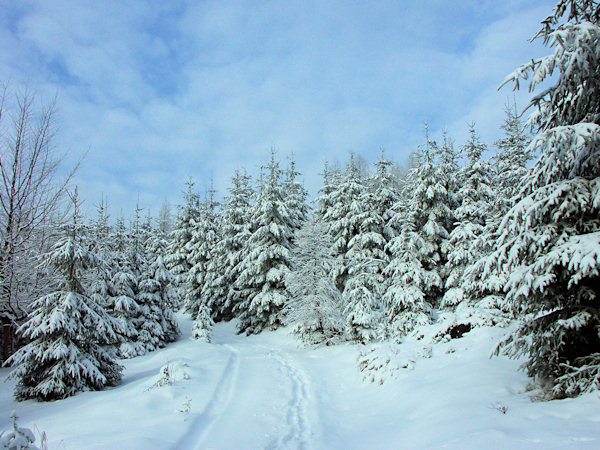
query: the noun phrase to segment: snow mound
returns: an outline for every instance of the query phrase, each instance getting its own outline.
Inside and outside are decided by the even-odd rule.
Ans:
[[[431,358],[434,353],[450,354],[456,351],[451,345],[443,345],[461,338],[477,327],[506,327],[511,323],[508,319],[497,311],[480,310],[471,308],[462,308],[461,310],[439,314],[434,323],[417,328],[400,343],[386,342],[378,343],[360,352],[356,363],[363,376],[363,381],[382,385],[388,379],[393,379],[397,378],[402,369],[413,371],[418,360]]]
[[[152,383],[146,390],[149,390],[167,385],[172,385],[179,381],[188,380],[190,377],[186,369],[189,364],[178,361],[171,362],[161,367],[158,375],[151,379]]]

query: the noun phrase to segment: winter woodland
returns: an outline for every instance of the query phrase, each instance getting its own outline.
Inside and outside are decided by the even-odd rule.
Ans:
[[[498,344],[494,353],[525,358],[524,369],[548,399],[574,397],[600,388],[600,20],[599,2],[584,0],[561,0],[536,36],[549,48],[548,56],[525,63],[501,83],[519,90],[524,82],[533,93],[526,116],[513,105],[507,105],[501,139],[489,144],[481,141],[475,123],[468,125],[468,140],[458,146],[448,134],[434,141],[425,125],[422,142],[406,166],[393,162],[383,150],[373,167],[364,167],[358,155],[350,155],[344,166],[324,164],[319,194],[311,202],[293,158],[282,162],[273,150],[255,179],[242,169],[233,174],[228,191],[220,202],[212,187],[200,195],[191,179],[185,184],[182,203],[173,215],[166,204],[155,219],[138,207],[131,222],[108,216],[106,200],[102,200],[92,221],[81,217],[78,191],[49,184],[55,166],[24,168],[22,159],[45,150],[43,146],[18,153],[12,145],[2,150],[0,314],[3,325],[3,359],[16,383],[16,399],[54,400],[120,383],[123,360],[155,351],[178,339],[180,332],[174,313],[182,309],[193,318],[192,338],[210,343],[214,323],[236,319],[239,334],[251,335],[287,326],[304,346],[389,342],[399,344],[447,311],[469,311],[462,325],[466,331],[484,324],[502,326],[511,321],[518,323]],[[21,104],[22,122],[42,120],[29,130],[43,140],[48,116],[32,117],[27,99]],[[30,439],[15,425],[14,439]],[[22,176],[33,173],[33,184]]]

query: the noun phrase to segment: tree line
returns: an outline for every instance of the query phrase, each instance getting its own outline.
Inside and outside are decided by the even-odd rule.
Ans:
[[[181,307],[194,319],[192,337],[210,342],[213,323],[238,318],[238,332],[250,334],[287,325],[308,345],[328,345],[348,341],[362,344],[384,339],[400,343],[406,335],[435,320],[435,310],[472,310],[470,326],[497,323],[511,317],[520,325],[499,344],[495,353],[526,357],[525,369],[543,389],[545,398],[571,397],[600,387],[600,315],[598,306],[600,257],[600,79],[596,69],[600,51],[599,2],[561,0],[537,34],[554,53],[521,66],[503,84],[529,80],[530,89],[551,76],[553,85],[532,98],[529,118],[524,124],[514,105],[507,106],[502,138],[493,144],[498,152],[490,159],[483,158],[487,148],[471,123],[467,141],[458,148],[445,132],[439,142],[430,138],[428,128],[406,171],[395,170],[383,151],[371,170],[361,167],[353,154],[344,167],[323,167],[323,184],[311,209],[293,159],[284,170],[274,153],[254,181],[244,170],[236,171],[222,204],[218,205],[212,188],[201,198],[189,181],[172,227],[141,220],[139,207],[128,229],[121,218],[111,228],[102,205],[95,223],[84,226],[78,217],[77,196],[71,194],[72,218],[55,239],[39,277],[57,289],[31,304],[19,334],[29,342],[11,357],[19,398],[60,398],[82,389],[97,389],[121,378],[117,357],[131,357],[151,351],[176,338],[178,331],[172,312]],[[76,313],[80,307],[91,313]]]

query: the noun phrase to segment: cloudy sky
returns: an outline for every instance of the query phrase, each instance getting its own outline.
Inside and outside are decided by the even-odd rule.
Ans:
[[[158,1],[85,0],[21,1],[0,0],[0,80],[18,89],[28,84],[42,100],[58,95],[59,131],[54,144],[70,151],[71,163],[90,149],[76,179],[90,212],[103,194],[108,197],[113,216],[122,213],[129,217],[139,195],[141,205],[156,212],[165,199],[177,205],[185,178],[193,176],[201,192],[212,178],[222,195],[235,168],[246,167],[252,174],[267,160],[270,147],[275,147],[282,160],[293,153],[312,195],[319,188],[319,173],[325,160],[345,161],[351,150],[373,162],[382,146],[390,157],[402,163],[423,139],[423,121],[428,121],[435,137],[445,127],[460,146],[465,138],[467,122],[475,121],[482,138],[490,144],[499,136],[505,102],[514,97],[510,88],[496,89],[505,76],[522,63],[548,51],[528,42],[556,1],[519,0],[337,1],[324,0],[248,1]],[[528,92],[516,94],[518,106],[526,106]]]

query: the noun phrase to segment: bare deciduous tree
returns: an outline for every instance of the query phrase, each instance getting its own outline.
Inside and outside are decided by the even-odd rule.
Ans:
[[[47,278],[40,272],[37,256],[43,252],[52,236],[50,224],[60,219],[61,201],[78,165],[64,176],[60,176],[61,163],[64,155],[59,154],[53,146],[55,128],[56,100],[39,107],[37,105],[35,95],[26,90],[20,93],[16,93],[3,86],[0,99],[0,319],[2,326],[2,346],[0,360],[6,359],[16,348],[15,328],[27,314],[27,305],[43,291]]]

